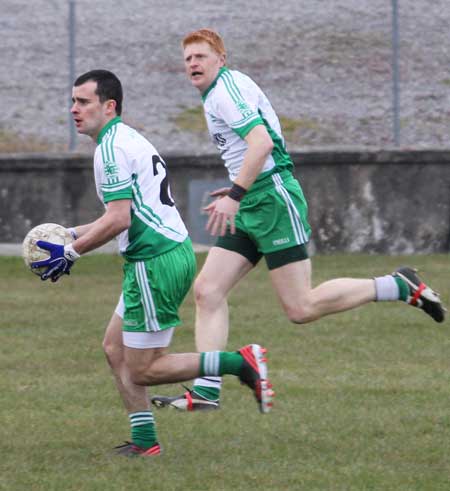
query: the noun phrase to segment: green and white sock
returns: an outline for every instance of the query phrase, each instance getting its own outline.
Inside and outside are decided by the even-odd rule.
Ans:
[[[376,292],[376,301],[393,301],[398,300],[407,301],[408,297],[410,293],[409,287],[405,281],[401,278],[397,276],[390,275],[386,275],[381,277],[374,277]]]
[[[215,351],[213,352],[204,352],[200,354],[200,376],[221,376],[225,374],[239,375],[240,370],[243,362],[243,358],[241,354],[237,352],[225,352]]]
[[[222,382],[222,377],[208,376],[210,377],[195,378],[192,390],[203,398],[212,401],[216,401],[219,399]]]
[[[151,411],[142,411],[140,412],[130,413],[129,417],[131,429],[131,439],[134,444],[145,450],[152,447],[157,441],[157,437],[155,424],[153,415]]]
[[[396,276],[394,278],[397,284],[399,291],[399,300],[406,301],[404,302],[408,301],[408,297],[410,296],[410,290],[409,286],[406,282],[406,281],[401,278]]]

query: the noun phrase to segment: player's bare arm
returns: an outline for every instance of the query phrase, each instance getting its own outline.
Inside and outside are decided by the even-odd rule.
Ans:
[[[105,213],[99,218],[90,224],[86,225],[87,229],[84,229],[84,233],[80,234],[79,238],[73,242],[73,246],[76,252],[80,255],[93,250],[104,245],[130,226],[131,215],[130,214],[131,200],[126,199],[108,202]],[[84,225],[76,228],[78,234],[78,229],[83,229]]]
[[[78,238],[86,234],[91,228],[94,224],[96,222],[92,222],[88,224],[78,225],[69,229],[74,239]]]
[[[245,138],[248,145],[244,158],[243,164],[234,182],[234,183],[248,190],[260,173],[268,156],[269,156],[273,149],[274,144],[265,126],[261,124],[256,126],[249,132]]]
[[[256,125],[248,134],[245,139],[248,145],[244,158],[243,164],[234,183],[245,190],[248,190],[261,172],[267,157],[271,152],[273,148],[273,142],[269,135],[264,125]],[[228,195],[222,197],[220,192],[220,197],[205,208],[209,216],[206,228],[212,235],[224,235],[226,230],[229,221],[231,233],[235,233],[235,227],[234,218],[239,208],[239,202]]]

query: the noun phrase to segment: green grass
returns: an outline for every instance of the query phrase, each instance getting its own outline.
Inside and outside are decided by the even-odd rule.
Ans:
[[[124,460],[110,455],[109,449],[130,437],[127,418],[116,392],[101,349],[102,333],[116,302],[120,287],[121,261],[118,257],[97,255],[84,258],[74,267],[72,275],[55,284],[42,283],[25,269],[20,258],[0,258],[0,489],[10,491],[151,490],[249,490],[436,491],[449,489],[450,463],[450,377],[449,362],[450,342],[448,323],[435,324],[423,312],[400,303],[373,304],[299,327],[287,322],[272,291],[264,264],[246,278],[229,299],[232,324],[229,346],[231,350],[249,342],[264,343],[269,349],[270,372],[276,391],[276,404],[271,415],[260,415],[249,391],[230,376],[226,379],[221,412],[185,415],[174,411],[155,411],[164,455],[151,460]],[[314,283],[336,276],[367,277],[387,273],[403,262],[417,266],[441,293],[445,304],[450,300],[449,257],[444,255],[401,258],[351,255],[314,257]],[[185,325],[177,331],[172,347],[173,351],[194,350],[192,294],[181,309]],[[158,387],[158,393],[179,393],[178,385]]]

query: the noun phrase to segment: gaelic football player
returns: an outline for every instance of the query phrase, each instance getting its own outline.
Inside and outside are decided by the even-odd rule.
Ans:
[[[252,79],[239,71],[227,67],[224,43],[217,33],[208,29],[201,29],[187,35],[182,42],[186,74],[190,82],[200,93],[209,132],[219,151],[229,175],[232,187],[212,193],[218,198],[205,209],[210,214],[207,226],[211,234],[220,236],[209,252],[206,261],[195,282],[196,314],[196,342],[198,351],[225,349],[228,335],[228,313],[227,296],[231,289],[264,257],[274,289],[289,320],[298,324],[310,322],[327,315],[351,309],[373,301],[402,301],[421,309],[439,323],[443,321],[445,311],[437,294],[422,282],[414,270],[404,266],[393,273],[373,279],[338,278],[311,288],[312,268],[307,246],[311,231],[307,216],[307,203],[300,184],[293,174],[293,163],[286,149],[278,118],[266,95]],[[180,396],[170,397],[154,396],[153,403],[159,407],[170,406],[185,410],[218,409],[221,384],[221,377],[205,377],[195,380],[193,388]]]
[[[104,349],[129,417],[132,440],[116,447],[117,454],[129,456],[155,456],[161,452],[146,386],[184,381],[200,376],[234,375],[253,390],[261,412],[269,412],[273,393],[267,378],[267,368],[263,348],[256,344],[248,345],[236,352],[215,352],[167,354],[166,349],[170,344],[174,328],[180,324],[178,309],[191,285],[196,271],[195,255],[186,229],[170,193],[166,164],[152,144],[140,134],[122,121],[122,87],[118,78],[111,72],[104,70],[93,70],[82,75],[75,81],[72,95],[73,105],[71,110],[78,132],[90,136],[97,144],[94,159],[95,182],[98,196],[105,207],[105,213],[92,223],[78,226],[72,229],[75,241],[65,246],[39,241],[37,245],[49,251],[50,259],[34,263],[35,268],[48,266],[41,279],[55,281],[68,272],[81,255],[97,248],[117,236],[119,249],[124,259],[122,293],[105,333]]]

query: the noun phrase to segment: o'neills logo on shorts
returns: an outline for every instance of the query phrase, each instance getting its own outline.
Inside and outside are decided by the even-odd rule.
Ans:
[[[291,240],[287,237],[285,238],[277,239],[273,241],[273,245],[280,245],[288,243]]]

